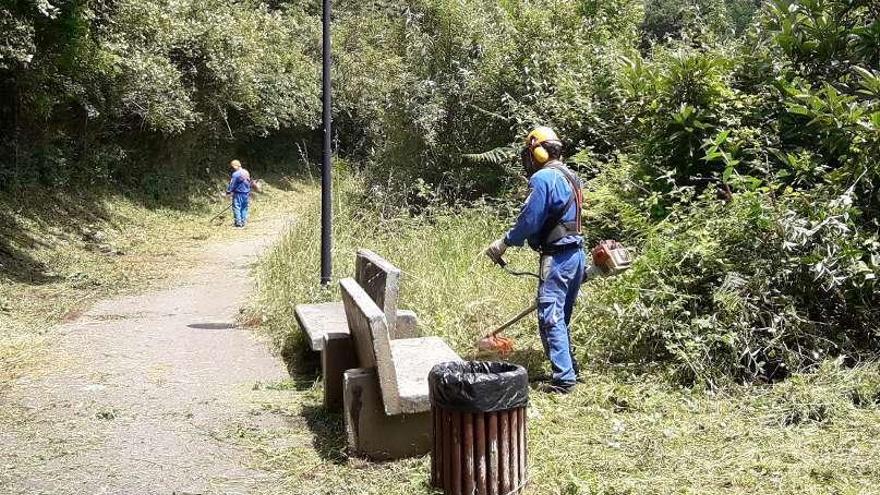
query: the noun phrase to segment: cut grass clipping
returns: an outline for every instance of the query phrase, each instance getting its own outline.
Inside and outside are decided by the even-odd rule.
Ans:
[[[717,393],[678,387],[662,376],[626,372],[593,362],[585,362],[584,382],[573,395],[561,397],[532,393],[529,419],[530,484],[527,494],[754,494],[851,494],[880,493],[880,464],[875,459],[880,443],[880,368],[875,364],[846,369],[837,362],[827,362],[813,373],[796,375],[778,386],[730,386]],[[460,211],[436,211],[424,218],[400,217],[352,202],[358,183],[348,178],[335,185],[334,276],[351,276],[356,248],[370,248],[403,269],[400,306],[417,311],[424,333],[443,337],[464,357],[474,356],[474,342],[484,331],[525,307],[533,296],[533,282],[511,277],[482,258],[480,249],[506,226],[487,208],[476,207]],[[307,373],[284,385],[255,393],[255,414],[270,412],[287,416],[289,425],[282,429],[236,432],[237,440],[255,450],[259,466],[278,472],[283,483],[265,488],[265,493],[410,495],[434,493],[428,484],[428,457],[376,464],[346,457],[342,417],[326,413],[321,404],[320,382]],[[336,286],[324,290],[319,287],[319,190],[314,187],[303,191],[303,205],[286,237],[256,267],[259,290],[248,315],[284,350],[296,370],[302,349],[292,312],[294,304],[337,299]],[[517,351],[511,359],[538,373],[545,364],[532,318],[507,331],[517,340]],[[589,300],[582,297],[574,318],[579,335],[590,335]],[[512,252],[511,263],[527,268],[534,264],[533,255]],[[591,342],[577,342],[587,350]]]

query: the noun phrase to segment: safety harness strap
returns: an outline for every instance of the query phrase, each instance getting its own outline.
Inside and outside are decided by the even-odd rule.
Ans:
[[[576,177],[559,161],[547,163],[546,167],[559,171],[565,178],[571,188],[571,195],[566,203],[557,215],[548,220],[546,229],[548,229],[545,235],[542,245],[543,250],[550,250],[553,243],[566,236],[574,234],[581,234],[582,230],[581,224],[582,194]],[[574,203],[576,205],[575,220],[570,222],[561,221]]]

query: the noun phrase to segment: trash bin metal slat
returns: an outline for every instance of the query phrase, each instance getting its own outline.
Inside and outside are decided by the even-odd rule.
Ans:
[[[509,440],[511,447],[510,465],[511,479],[511,490],[517,490],[520,484],[519,471],[519,458],[521,454],[519,447],[518,432],[519,434],[519,421],[518,410],[506,411],[510,418],[510,431]]]
[[[462,467],[461,421],[461,413],[457,412],[452,412],[452,429],[451,433],[452,439],[452,452],[451,469],[452,473],[451,477],[452,481],[452,485],[448,492],[454,495],[461,495]]]
[[[474,450],[473,420],[475,415],[470,413],[463,413],[462,416],[463,434],[462,432],[463,440],[462,446],[463,448],[463,489],[465,495],[473,495],[475,487],[475,473]]]
[[[452,481],[451,477],[452,473],[452,450],[451,446],[452,440],[451,436],[452,412],[443,409],[443,425],[444,429],[443,442],[443,467],[443,489],[448,494],[452,486]]]
[[[500,485],[500,492],[505,495],[509,494],[511,489],[510,480],[510,462],[509,427],[509,417],[506,411],[502,411],[498,413],[499,419],[499,432],[498,436],[499,450],[499,463]]]
[[[433,435],[432,442],[431,471],[431,482],[432,486],[442,486],[441,473],[442,475],[442,456],[438,456],[437,453],[441,452],[439,443],[443,437],[442,434],[442,428],[440,427],[441,415],[437,407],[432,407],[432,431]]]
[[[488,495],[498,495],[498,489],[500,485],[499,469],[498,436],[498,421],[497,414],[489,413],[487,425],[488,435],[489,456],[488,473]]]
[[[524,485],[528,481],[527,466],[527,417],[525,408],[521,408],[516,412],[519,418],[518,439],[520,456],[518,461],[519,465],[518,468],[520,475],[520,483]]]
[[[486,418],[484,413],[474,413],[475,439],[476,486],[478,494],[485,495],[487,492],[486,483],[487,481],[486,464],[486,438],[485,427]]]

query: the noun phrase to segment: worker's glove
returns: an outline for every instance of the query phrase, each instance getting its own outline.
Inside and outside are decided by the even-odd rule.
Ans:
[[[497,240],[493,242],[485,249],[484,253],[494,262],[501,265],[501,258],[506,251],[508,247],[503,238]]]

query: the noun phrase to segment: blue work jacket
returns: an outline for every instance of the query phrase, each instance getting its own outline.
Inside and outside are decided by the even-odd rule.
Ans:
[[[577,233],[564,236],[548,246],[544,246],[544,236],[552,226],[547,225],[559,216],[558,215],[568,202],[573,192],[570,184],[562,172],[551,167],[546,166],[533,174],[529,180],[529,194],[521,210],[515,225],[505,235],[504,242],[509,246],[522,246],[526,241],[533,250],[538,251],[554,250],[569,247],[579,247],[583,245],[583,237]],[[576,220],[577,210],[577,203],[573,201],[571,205],[561,218],[562,222],[572,222]]]
[[[248,172],[242,168],[232,173],[231,179],[227,189],[227,193],[242,194],[248,194],[251,188],[250,181],[250,177]]]

